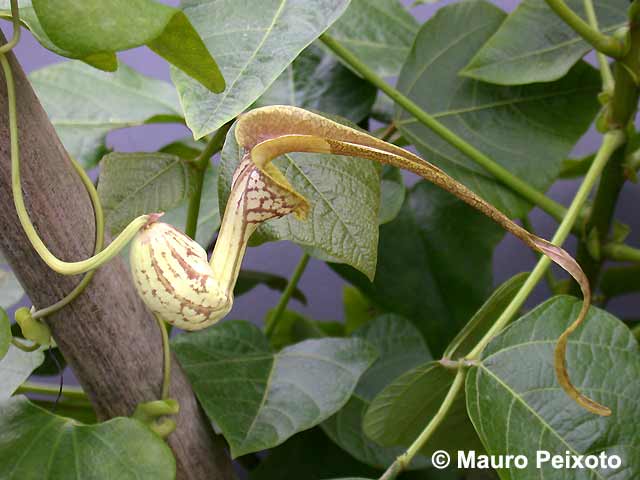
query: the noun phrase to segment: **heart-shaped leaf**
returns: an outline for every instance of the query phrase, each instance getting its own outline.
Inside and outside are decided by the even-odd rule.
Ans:
[[[422,363],[432,359],[420,334],[410,322],[396,315],[384,315],[374,320],[355,332],[355,336],[363,339],[378,349],[379,356],[375,363],[363,374],[349,402],[337,413],[320,425],[327,435],[342,448],[360,461],[377,468],[384,469],[403,453],[402,448],[392,447],[382,447],[365,436],[362,428],[364,415],[374,397],[389,383],[401,374]],[[423,468],[429,465],[428,460],[418,456],[411,464],[410,468]]]
[[[311,3],[304,0],[279,0],[268,2],[261,0],[225,0],[214,2],[206,0],[187,0],[182,2],[184,11],[202,37],[208,49],[219,61],[219,65],[227,84],[226,89],[219,95],[215,95],[176,69],[172,69],[172,77],[180,95],[185,111],[187,123],[197,139],[212,132],[245,110],[263,94],[293,60],[340,16],[348,4],[348,0],[317,0]]]
[[[100,72],[79,62],[71,61],[52,65],[31,73],[29,78],[50,119],[68,152],[86,168],[94,167],[106,149],[104,144],[106,134],[112,130],[155,122],[182,122],[182,112],[176,92],[168,83],[144,76],[125,65],[121,65],[117,72],[111,73]]]
[[[0,402],[0,478],[11,480],[38,478],[50,480],[61,480],[71,478],[121,479],[128,480],[147,478],[162,480],[174,480],[176,468],[175,460],[167,444],[139,421],[128,418],[116,418],[104,423],[93,425],[84,425],[73,420],[52,414],[28,401],[25,397],[20,396]]]
[[[290,215],[267,222],[260,226],[252,238],[252,244],[277,240],[290,240],[306,249],[314,255],[327,256],[355,267],[372,279],[376,268],[376,251],[378,240],[378,213],[380,198],[379,171],[375,163],[368,160],[333,155],[292,153],[279,157],[274,162],[297,191],[309,201],[312,210],[307,220],[301,221]],[[233,126],[229,132],[222,152],[219,189],[221,212],[226,205],[233,174],[244,153],[237,144]]]
[[[488,2],[472,1],[445,6],[421,28],[411,53],[398,80],[398,89],[449,129],[514,174],[539,190],[545,191],[558,176],[563,161],[579,138],[585,133],[598,111],[597,93],[600,89],[600,80],[596,70],[582,62],[575,66],[568,75],[556,82],[517,87],[499,87],[460,76],[460,71],[488,38],[499,28],[505,17],[504,12]],[[424,158],[434,163],[511,217],[520,217],[532,207],[523,199],[495,179],[485,170],[397,106],[396,115],[397,126],[405,137],[416,146]],[[459,25],[474,25],[473,28],[460,30]]]
[[[583,468],[569,475],[576,479],[607,478],[634,478],[640,470],[639,439],[640,409],[637,402],[640,397],[640,350],[628,327],[605,311],[592,307],[583,325],[569,337],[566,359],[568,371],[577,388],[614,411],[610,417],[600,417],[586,411],[569,398],[557,382],[553,366],[554,350],[558,337],[576,317],[582,302],[574,297],[560,296],[549,300],[514,323],[490,343],[483,353],[480,365],[470,370],[466,384],[468,412],[489,454],[526,455],[543,450],[563,457],[567,454],[618,455],[623,462],[619,469]],[[558,477],[558,471],[547,461],[539,471],[532,460],[526,470],[500,470],[501,476],[513,475],[550,478]]]
[[[254,106],[281,105],[291,105],[341,116],[357,123],[368,115],[375,99],[377,91],[375,87],[352,72],[344,66],[331,54],[314,43],[305,49],[285,70],[258,100]]]
[[[135,218],[143,214],[166,211],[177,207],[191,196],[194,186],[193,166],[175,155],[159,153],[111,153],[103,158],[98,191],[103,206],[107,225],[113,234],[119,233]]]
[[[523,0],[474,56],[464,70],[463,75],[487,82],[504,85],[515,85],[554,81],[564,76],[592,47],[588,44],[563,20],[554,13],[544,0]],[[627,12],[629,5],[628,0],[591,0],[598,20],[599,28],[602,32],[610,34],[627,23]],[[566,5],[587,21],[584,0],[566,0]]]
[[[389,446],[400,445],[407,447],[413,443],[437,412],[453,382],[456,371],[444,367],[438,362],[428,362],[409,371],[399,377],[386,387],[373,400],[364,417],[363,427],[365,434],[378,444]],[[460,393],[453,403],[446,417],[429,440],[420,451],[428,457],[436,450],[454,451],[459,450],[479,450],[481,445],[467,414],[464,394]]]
[[[202,84],[205,88],[218,93],[224,90],[225,83],[218,66],[189,20],[181,10],[152,0],[84,0],[80,2],[73,0],[31,0],[40,24],[51,42],[66,52],[70,52],[72,58],[89,58],[96,55],[131,49],[145,44],[165,59]]]
[[[54,44],[47,35],[42,27],[34,9],[31,0],[18,0],[20,22],[27,27],[42,46],[59,55],[70,58],[75,56],[72,52],[63,49]],[[107,71],[114,71],[119,67],[115,53],[111,52],[103,52],[103,53],[91,55],[81,59],[86,63],[96,68]],[[0,0],[0,18],[10,19],[12,17],[11,8],[11,0]]]
[[[333,269],[353,284],[383,310],[398,313],[418,327],[434,355],[439,356],[450,341],[489,295],[492,282],[492,252],[502,237],[502,231],[487,218],[448,193],[427,182],[420,182],[409,192],[403,208],[394,221],[380,227],[379,260],[376,277],[373,283],[353,270],[341,265],[332,265]]]
[[[240,321],[228,321],[196,333],[178,336],[172,341],[172,345],[207,415],[222,431],[229,444],[233,457],[273,447],[283,442],[293,434],[319,424],[342,407],[348,400],[362,374],[376,358],[375,349],[362,340],[329,338],[305,341],[285,348],[277,353],[273,353],[264,334],[255,325]]]
[[[0,401],[10,397],[16,390],[21,385],[26,381],[35,369],[43,363],[44,359],[44,354],[41,349],[30,352],[24,352],[11,344],[6,354],[0,361]]]
[[[329,34],[339,40],[341,44],[354,53],[357,57],[380,75],[385,76],[397,76],[408,54],[419,27],[417,21],[398,0],[352,0],[350,5],[346,12],[330,29]]]

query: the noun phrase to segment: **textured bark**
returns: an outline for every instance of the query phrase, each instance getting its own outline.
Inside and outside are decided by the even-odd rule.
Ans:
[[[101,419],[130,415],[138,403],[158,399],[161,391],[163,361],[161,336],[155,321],[136,294],[128,270],[121,259],[117,258],[101,268],[85,292],[69,306],[47,320],[55,339]],[[37,230],[50,250],[61,259],[69,261],[83,259],[91,255],[94,244],[94,216],[89,198],[53,128],[19,65],[11,53],[10,58],[16,79],[23,185],[26,204]],[[75,286],[80,277],[65,277],[52,272],[38,257],[25,236],[18,220],[11,196],[9,134],[5,81],[0,80],[0,247],[35,306],[41,308],[55,303]],[[181,409],[177,419],[177,429],[167,440],[177,459],[178,478],[227,480],[235,477],[223,440],[215,436],[208,421],[199,407],[185,375],[174,358],[172,372],[171,396],[179,401]],[[5,43],[0,32],[0,43]]]

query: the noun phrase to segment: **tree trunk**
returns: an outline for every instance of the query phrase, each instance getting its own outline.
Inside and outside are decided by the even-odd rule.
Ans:
[[[163,361],[161,336],[155,321],[135,292],[128,270],[119,257],[99,269],[92,282],[81,296],[61,311],[47,319],[54,338],[95,408],[100,419],[131,415],[138,403],[158,399],[161,391]],[[45,243],[56,256],[67,261],[79,260],[91,256],[94,245],[94,214],[89,198],[54,130],[20,66],[11,53],[10,60],[15,75],[23,184],[26,204],[35,226]],[[3,78],[0,84],[0,247],[31,300],[37,308],[43,308],[61,299],[77,284],[79,277],[67,277],[56,274],[45,265],[33,250],[20,225],[13,203],[11,192],[10,157],[6,86]],[[180,413],[176,416],[177,428],[167,440],[176,457],[178,479],[234,479],[232,467],[223,439],[215,436],[209,422],[199,407],[186,377],[174,358],[172,362],[171,396],[180,402]],[[0,40],[3,45],[5,38],[0,32]]]

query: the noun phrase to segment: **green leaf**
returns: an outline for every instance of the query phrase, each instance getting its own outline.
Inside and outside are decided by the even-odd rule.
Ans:
[[[404,7],[399,0],[352,0],[350,6],[342,17],[333,26],[329,31],[331,35],[377,73],[382,76],[397,76],[408,54],[419,27],[418,22]]]
[[[7,354],[0,360],[0,401],[9,398],[19,386],[23,384],[37,367],[42,364],[44,357],[43,351],[39,349],[32,352],[25,352],[10,344]]]
[[[604,451],[608,455],[620,455],[623,467],[617,470],[585,469],[569,475],[576,479],[609,478],[633,478],[640,470],[640,459],[638,441],[640,382],[640,353],[637,342],[624,324],[605,311],[592,307],[584,324],[569,337],[567,356],[568,373],[577,388],[597,401],[612,408],[612,417],[600,417],[587,412],[566,395],[557,382],[553,365],[554,349],[558,337],[576,317],[582,301],[565,295],[549,300],[514,323],[490,343],[483,353],[480,365],[470,370],[466,384],[468,411],[489,454],[529,455],[537,450],[545,450],[553,455],[578,454],[598,454]],[[530,462],[528,469],[516,472],[500,471],[502,479],[514,474],[524,478],[556,478],[559,474],[548,462],[538,471],[534,462]]]
[[[375,363],[363,374],[349,402],[337,413],[320,425],[327,435],[342,448],[360,461],[377,468],[384,469],[403,453],[402,449],[381,447],[365,436],[362,428],[364,415],[374,397],[389,383],[402,373],[430,359],[431,356],[419,332],[406,320],[396,315],[384,315],[372,321],[356,332],[355,336],[361,338],[377,348],[379,356]],[[411,468],[424,468],[430,464],[426,459],[418,457],[411,463]]]
[[[523,0],[474,56],[464,70],[463,74],[486,82],[504,85],[514,85],[553,81],[562,77],[592,48],[578,34],[550,9],[545,0]],[[593,0],[600,31],[610,34],[627,23],[627,12],[629,5],[628,0]],[[584,19],[587,20],[583,0],[566,0],[566,4]]]
[[[290,215],[263,223],[252,237],[252,244],[278,240],[289,240],[301,246],[314,256],[327,256],[357,268],[370,278],[374,276],[376,265],[376,249],[378,241],[378,214],[380,198],[380,183],[377,165],[369,160],[334,155],[293,153],[279,157],[274,161],[296,190],[308,200],[312,208],[308,220],[302,221]],[[231,127],[222,152],[219,189],[221,212],[224,208],[229,194],[232,176],[243,154],[235,139],[235,127]]]
[[[371,478],[379,478],[380,472],[359,462],[338,447],[317,427],[294,436],[282,445],[272,450],[256,469],[251,471],[248,480],[321,480],[338,477],[345,474],[358,475],[365,475]]]
[[[24,295],[24,290],[11,270],[9,270],[7,265],[0,265],[0,307],[8,308],[18,302]]]
[[[224,91],[225,83],[218,66],[189,20],[181,10],[152,0],[84,0],[80,2],[73,0],[32,0],[35,11],[42,27],[51,41],[66,52],[71,52],[71,58],[84,58],[111,52],[123,51],[146,44],[155,52],[196,80],[209,90],[218,93]]]
[[[220,428],[229,444],[233,457],[273,447],[283,442],[293,434],[317,425],[341,408],[348,400],[362,374],[376,358],[375,350],[363,340],[329,338],[306,341],[286,348],[275,354],[270,349],[267,338],[255,325],[240,321],[228,321],[211,328],[187,335],[180,335],[172,341],[172,345],[206,413]]]
[[[400,214],[391,222],[380,227],[377,274],[373,284],[355,271],[342,266],[332,265],[333,269],[354,285],[384,310],[397,313],[411,321],[423,334],[432,353],[439,356],[452,338],[461,329],[489,295],[492,282],[492,252],[502,237],[502,231],[490,220],[448,193],[427,182],[418,182],[409,193]]]
[[[459,76],[458,72],[497,29],[506,15],[492,4],[480,1],[470,1],[442,7],[435,16],[422,27],[398,81],[398,88],[424,110],[432,115],[454,133],[474,146],[515,175],[541,191],[546,190],[558,176],[562,162],[593,120],[599,108],[596,97],[600,87],[599,75],[593,68],[582,62],[575,66],[567,76],[557,82],[518,87],[499,87]],[[401,109],[397,108],[397,125],[404,136],[416,146],[423,157],[439,166],[512,218],[521,216],[532,207],[515,193],[496,180],[485,170]],[[459,25],[475,25],[469,29],[460,30]]]
[[[76,478],[116,479],[131,480],[142,478],[151,478],[161,480],[170,480],[175,478],[176,465],[173,455],[167,444],[139,421],[128,418],[118,418],[96,425],[84,425],[70,419],[51,414],[21,396],[0,402],[0,477],[4,479],[16,479],[43,478],[49,480]]]
[[[30,0],[19,0],[18,3],[21,23],[27,27],[42,46],[59,55],[66,57],[74,57],[72,53],[59,47],[52,42],[43,29]],[[88,57],[82,58],[82,60],[93,67],[108,71],[114,71],[118,68],[118,64],[116,56],[113,52],[106,52],[99,54],[95,54]],[[0,18],[12,19],[10,0],[0,0]]]
[[[211,243],[215,234],[220,227],[221,221],[218,199],[218,183],[219,167],[216,165],[210,165],[205,172],[196,235],[196,241],[206,249]],[[162,217],[162,221],[173,225],[181,231],[185,232],[188,208],[191,196],[189,191],[189,195],[176,207],[171,209]],[[189,168],[187,171],[192,172]]]
[[[11,324],[7,313],[4,309],[0,307],[0,360],[5,357],[8,351],[11,344],[12,335],[11,330]]]
[[[345,326],[347,334],[351,334],[352,332],[368,323],[372,318],[378,314],[375,307],[370,300],[366,297],[356,288],[346,284],[343,289],[343,298],[345,322]]]
[[[344,336],[344,325],[338,322],[323,322],[313,320],[297,312],[290,310],[285,310],[281,315],[275,328],[269,338],[269,343],[274,350],[280,350],[285,347],[306,340],[313,338],[338,337]],[[273,314],[275,310],[270,310],[266,316],[265,325],[269,328],[274,319]]]
[[[177,207],[191,195],[194,186],[193,167],[175,155],[160,153],[111,153],[104,157],[98,186],[98,192],[104,208],[106,223],[113,235],[121,231],[135,218],[139,215],[170,210]]]
[[[341,116],[357,123],[364,119],[370,112],[376,97],[377,91],[375,87],[356,75],[344,66],[331,54],[314,43],[305,49],[285,70],[256,102],[255,106],[278,105],[291,105]]]
[[[348,4],[348,0],[316,0],[312,4],[304,0],[276,0],[268,2],[261,0],[247,0],[240,2],[229,0],[214,2],[207,0],[184,0],[182,4],[184,11],[202,37],[208,49],[219,61],[220,68],[227,82],[226,90],[220,95],[213,94],[179,71],[172,69],[172,77],[180,95],[186,116],[187,124],[197,139],[216,130],[246,109],[262,95],[296,57],[340,16]]]
[[[237,297],[246,293],[259,285],[263,285],[273,290],[281,292],[285,290],[289,282],[287,278],[276,275],[271,273],[244,269],[240,271],[234,290],[234,296]],[[306,306],[307,300],[303,292],[297,286],[292,293],[292,297]]]
[[[363,430],[376,443],[387,446],[399,445],[407,447],[413,443],[437,412],[454,380],[456,370],[448,369],[437,362],[428,362],[405,373],[390,384],[374,398],[364,417]],[[466,413],[465,396],[461,393],[453,403],[446,417],[420,452],[429,457],[435,450],[443,450],[451,452],[462,450],[481,450],[481,444]]]
[[[378,220],[381,225],[392,221],[399,213],[403,205],[406,194],[406,189],[401,171],[397,168],[385,165],[382,172],[381,195],[380,206]]]
[[[65,147],[86,169],[95,166],[105,150],[105,135],[112,130],[155,122],[182,122],[182,113],[176,93],[170,84],[142,75],[124,64],[114,73],[99,72],[79,62],[71,61],[52,65],[31,73],[29,78]]]
[[[449,359],[457,359],[465,357],[484,336],[516,295],[528,277],[529,273],[523,272],[512,277],[499,286],[452,341],[444,352],[443,357]]]

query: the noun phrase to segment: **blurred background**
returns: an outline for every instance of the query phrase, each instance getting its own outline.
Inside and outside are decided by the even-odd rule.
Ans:
[[[289,308],[319,320],[342,320],[344,315],[342,304],[342,290],[345,282],[322,262],[312,259],[299,284],[308,299],[306,306],[294,300],[290,301]],[[112,132],[107,139],[107,145],[111,149],[124,152],[155,151],[166,144],[191,134],[187,128],[179,125],[155,124]],[[267,271],[289,278],[302,254],[300,248],[288,242],[266,244],[249,250],[243,264],[244,268]],[[515,238],[506,236],[497,249],[493,260],[494,268],[494,284],[497,285],[518,272],[531,270],[535,260],[534,255]],[[260,285],[250,292],[238,298],[229,318],[247,320],[260,324],[268,310],[275,306],[279,298],[279,293]],[[146,48],[138,48],[118,54],[120,60],[146,75],[170,82],[169,66],[166,62]],[[25,30],[22,39],[15,52],[25,71],[29,73],[48,65],[66,60],[46,50]],[[637,185],[629,184],[622,193],[616,218],[632,227],[633,232],[627,241],[632,245],[640,246],[640,219],[635,210],[636,202],[640,202],[640,189]],[[608,310],[620,317],[638,317],[638,295],[630,295],[612,300]],[[577,188],[577,181],[560,181],[550,189],[549,196],[567,206]],[[552,236],[556,223],[548,216],[536,208],[530,217],[537,233],[547,238]],[[430,18],[439,7],[454,2],[450,0],[411,7],[413,0],[402,0],[421,23]],[[577,157],[592,153],[600,143],[600,135],[592,129],[578,144],[573,153]],[[530,299],[528,305],[532,306],[542,301],[549,293],[542,284]],[[518,5],[518,0],[493,0],[495,4],[507,11],[513,10]],[[11,35],[11,25],[3,21],[2,27],[8,39]],[[162,2],[178,7],[179,0]],[[574,248],[570,241],[568,248]],[[408,183],[413,180],[407,176]]]

